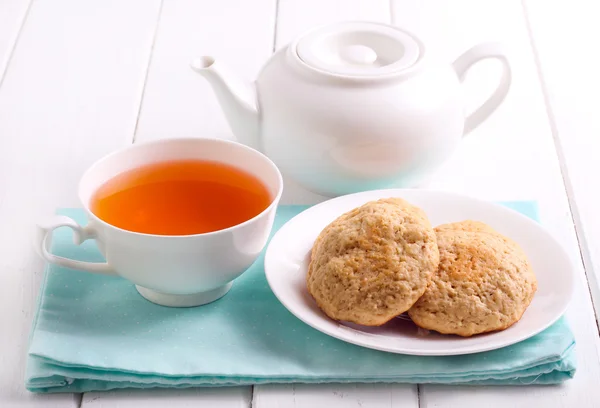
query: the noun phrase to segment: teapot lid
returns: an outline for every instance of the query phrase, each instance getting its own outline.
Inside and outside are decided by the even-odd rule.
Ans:
[[[370,22],[344,22],[320,27],[311,31],[299,39],[292,46],[298,58],[305,64],[320,71],[335,75],[358,77],[371,77],[392,74],[406,69],[414,65],[419,59],[423,52],[422,45],[414,36],[398,28],[388,25]]]

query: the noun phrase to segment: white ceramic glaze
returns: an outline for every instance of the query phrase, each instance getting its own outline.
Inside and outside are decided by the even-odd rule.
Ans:
[[[483,122],[502,102],[510,87],[511,73],[508,61],[500,43],[484,43],[476,45],[457,58],[453,63],[439,63],[435,55],[431,55],[425,44],[411,33],[390,25],[364,22],[344,22],[317,28],[306,33],[273,55],[263,68],[254,83],[242,81],[224,65],[208,55],[192,61],[192,67],[210,82],[234,133],[240,141],[265,152],[283,172],[308,189],[321,194],[332,196],[373,189],[412,186],[419,183],[447,159],[457,147],[462,137]],[[487,58],[497,59],[503,64],[502,76],[494,92],[479,108],[467,116],[461,83],[472,64]]]
[[[79,197],[89,221],[85,227],[79,226],[74,220],[61,215],[38,225],[37,248],[46,260],[61,266],[88,272],[118,275],[134,283],[141,295],[153,302],[167,306],[195,306],[211,302],[225,295],[230,288],[232,281],[243,273],[257,258],[265,246],[272,227],[277,206],[282,193],[283,185],[281,175],[276,166],[264,155],[240,143],[215,139],[169,139],[134,145],[109,155],[92,165],[84,174],[79,185]],[[91,196],[103,183],[122,172],[152,163],[183,159],[211,160],[233,165],[259,178],[269,190],[272,200],[270,206],[259,215],[241,224],[225,229],[209,233],[177,236],[164,236],[131,232],[113,226],[101,220],[92,213],[89,206]],[[106,259],[106,263],[94,263],[78,261],[57,256],[50,253],[50,238],[53,230],[63,226],[69,227],[74,230],[75,244],[79,244],[87,239],[95,239],[100,250]]]
[[[515,211],[499,205],[455,194],[427,190],[391,189],[353,194],[333,199],[317,205],[299,214],[283,226],[275,235],[268,246],[265,257],[265,272],[269,285],[282,304],[303,322],[327,334],[345,341],[366,347],[395,353],[421,355],[457,355],[486,351],[510,345],[528,338],[542,331],[556,321],[566,310],[574,288],[573,264],[560,244],[536,222]],[[518,323],[503,331],[464,338],[431,332],[424,334],[411,322],[404,319],[395,319],[381,327],[367,327],[335,321],[329,318],[319,309],[307,290],[305,278],[310,260],[310,251],[315,239],[323,228],[341,214],[367,202],[384,197],[401,197],[424,209],[433,225],[469,219],[483,221],[515,241],[523,248],[531,263],[538,280],[538,289],[532,302]]]

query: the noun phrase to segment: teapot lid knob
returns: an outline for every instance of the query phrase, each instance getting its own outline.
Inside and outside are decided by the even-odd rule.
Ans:
[[[306,65],[323,73],[342,76],[366,78],[392,74],[408,69],[417,63],[423,54],[423,45],[415,36],[394,26],[370,22],[343,22],[320,27],[309,32],[297,40],[291,47],[296,57]]]
[[[348,63],[367,65],[373,64],[377,58],[376,52],[371,48],[367,46],[363,45],[348,45],[341,50],[341,56],[343,60],[350,62]]]

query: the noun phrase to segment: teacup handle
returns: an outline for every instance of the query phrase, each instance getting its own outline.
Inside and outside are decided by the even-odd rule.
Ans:
[[[488,42],[476,45],[465,52],[454,61],[452,65],[458,76],[461,82],[464,81],[467,71],[476,63],[484,59],[492,58],[497,59],[502,63],[503,70],[500,82],[495,90],[486,101],[467,117],[465,121],[463,136],[467,135],[484,121],[495,111],[505,98],[509,90],[511,82],[511,69],[503,46],[498,43]]]
[[[54,230],[60,227],[68,227],[72,229],[74,234],[74,244],[79,245],[88,239],[92,239],[96,237],[96,232],[91,225],[84,227],[80,226],[77,222],[70,218],[65,216],[55,216],[37,225],[36,244],[36,249],[44,259],[51,263],[72,269],[96,273],[111,275],[116,275],[116,273],[108,263],[98,263],[79,261],[54,255],[50,251],[50,238]]]

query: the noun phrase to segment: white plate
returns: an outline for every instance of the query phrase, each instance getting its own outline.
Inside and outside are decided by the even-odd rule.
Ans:
[[[510,345],[526,339],[542,331],[556,321],[565,311],[573,291],[574,283],[572,263],[563,249],[552,236],[537,223],[515,211],[500,205],[449,193],[425,190],[411,190],[396,189],[371,191],[335,198],[312,207],[294,217],[279,230],[271,241],[265,256],[265,271],[270,287],[283,305],[303,322],[324,333],[347,342],[374,349],[395,353],[419,355],[457,355],[486,351]],[[425,335],[411,322],[398,318],[381,327],[366,327],[330,320],[318,307],[306,289],[305,280],[312,244],[322,229],[341,214],[372,200],[392,196],[401,197],[422,208],[427,214],[433,225],[470,219],[483,221],[520,244],[530,260],[538,280],[538,289],[532,302],[520,321],[504,331],[479,335],[467,338],[430,332]]]

